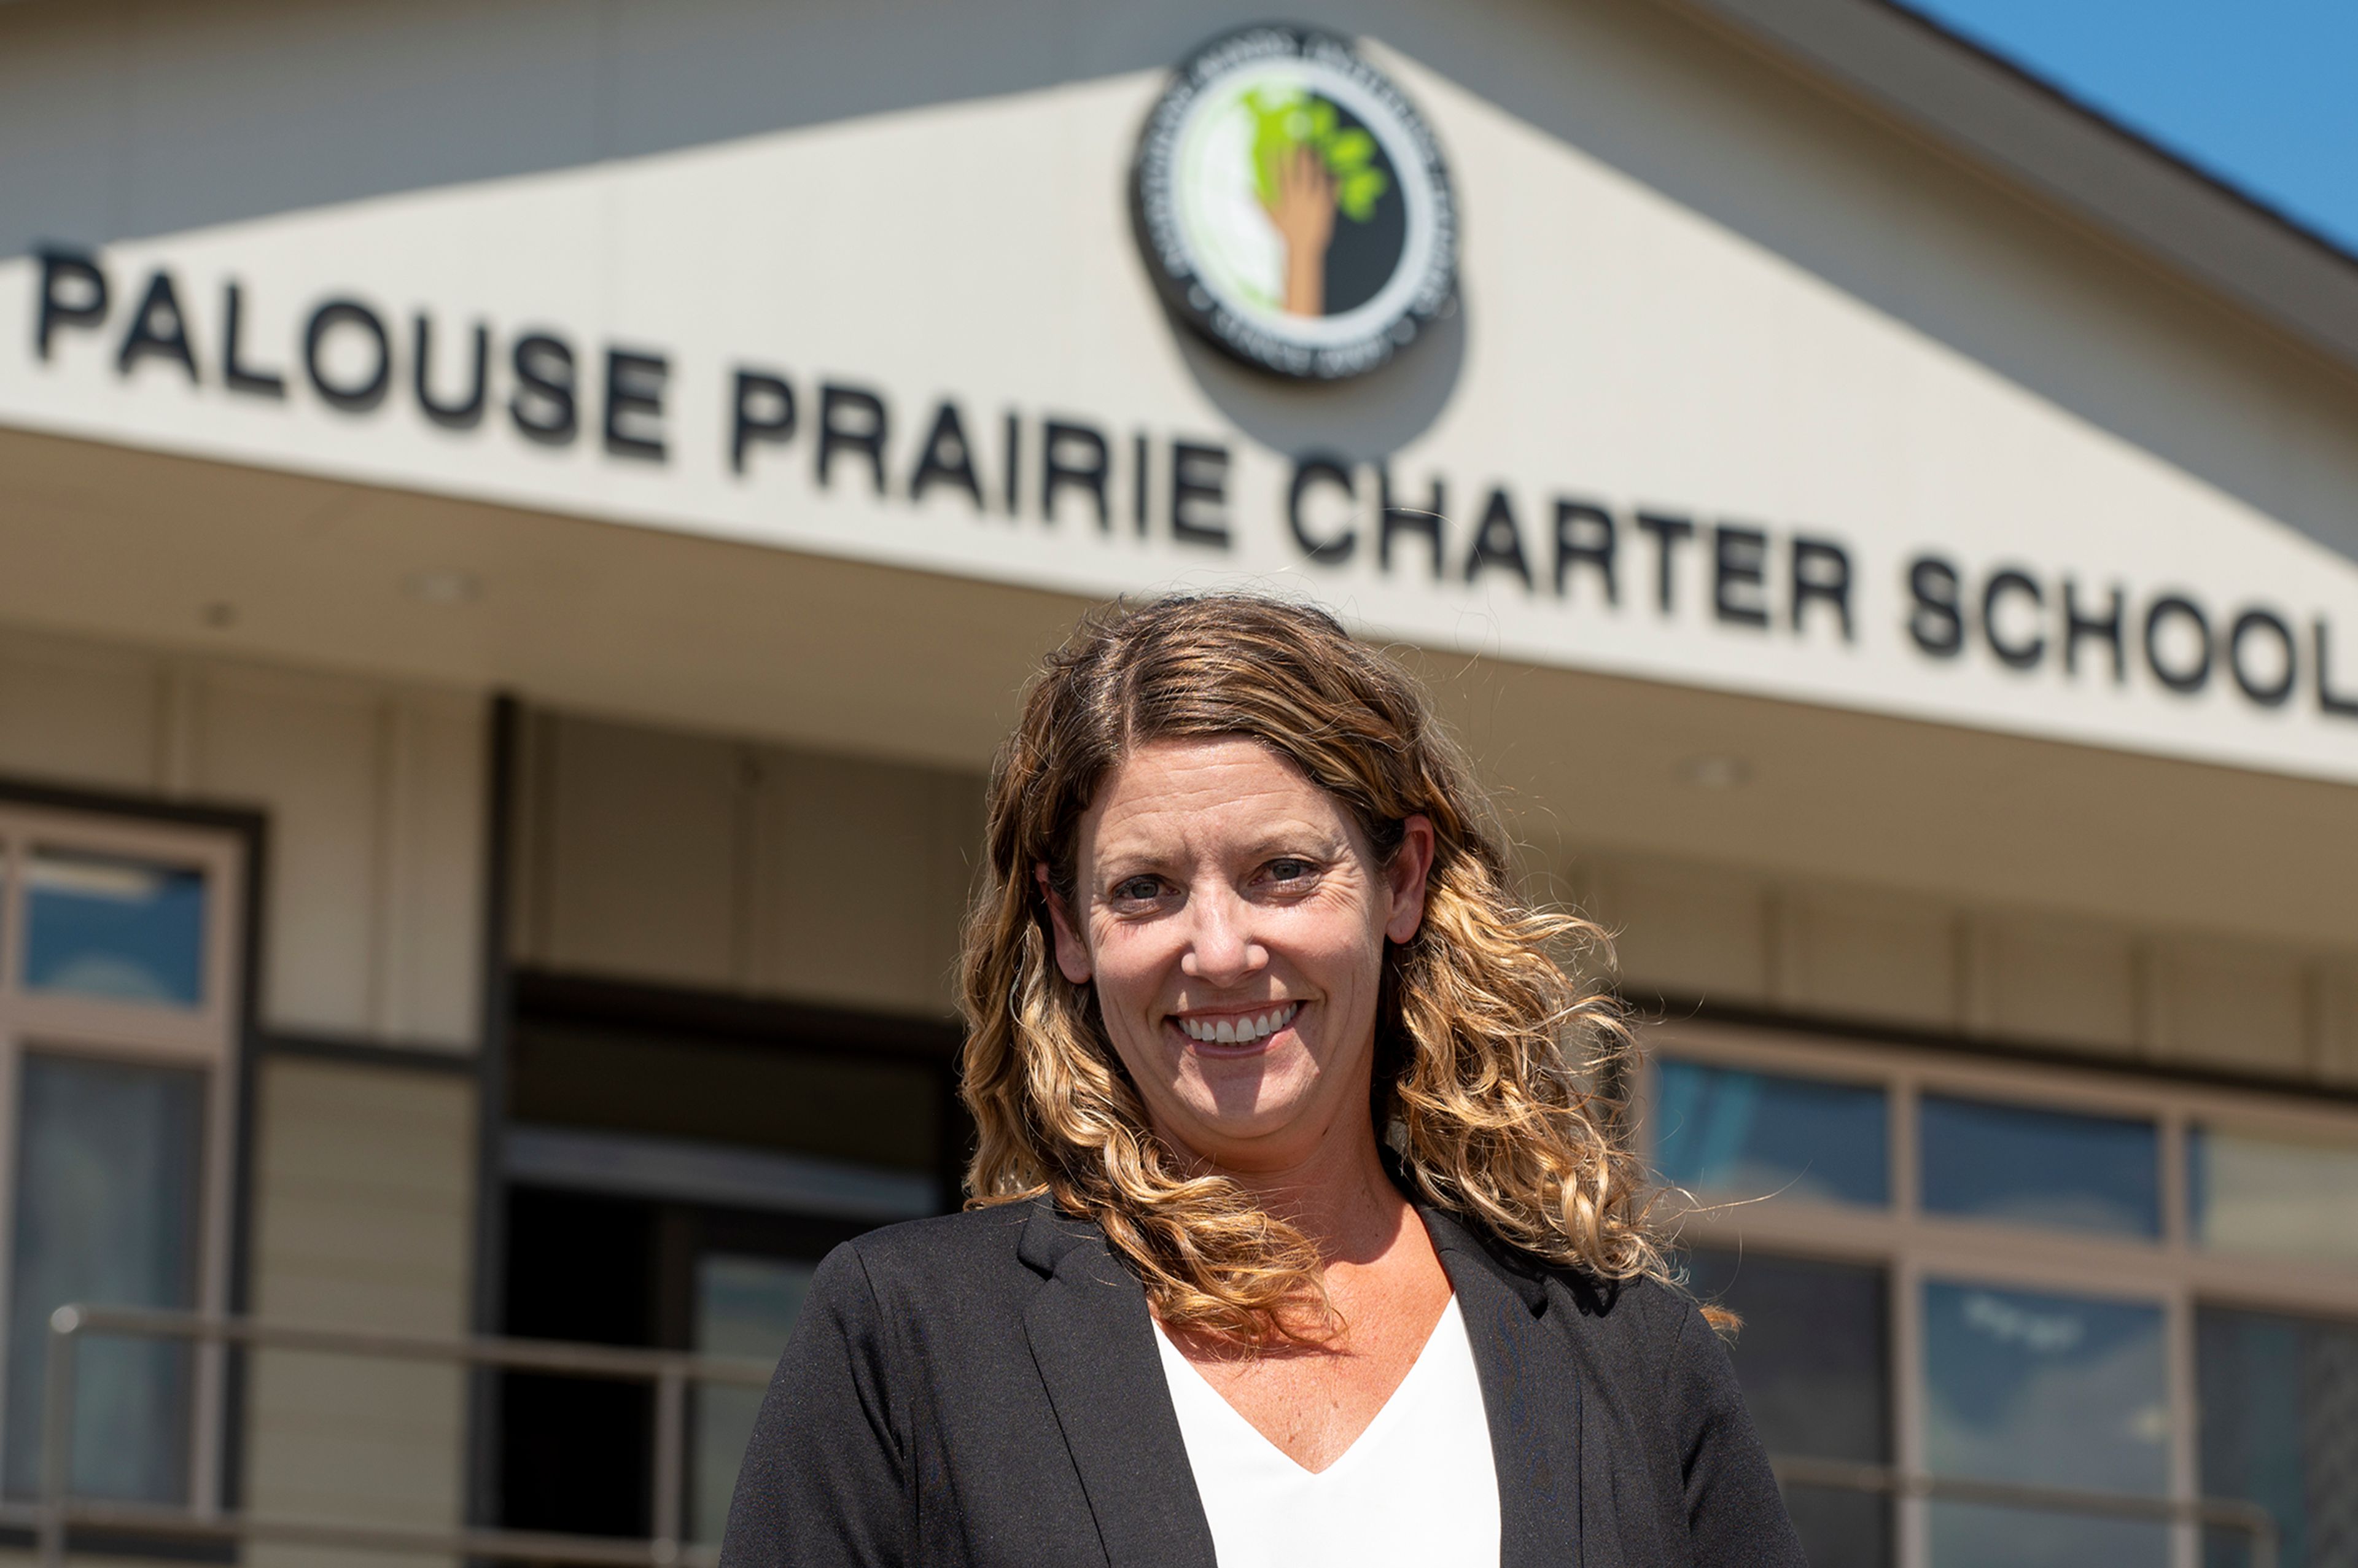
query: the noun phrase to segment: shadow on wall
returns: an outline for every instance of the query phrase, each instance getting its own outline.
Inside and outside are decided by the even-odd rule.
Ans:
[[[0,5],[0,254],[46,240],[101,243],[444,184],[495,178],[1129,72],[1159,71],[1212,33],[1271,14],[1259,0],[1183,7],[1002,0],[946,7],[903,0],[683,0],[655,7],[571,0],[428,0],[398,7],[260,0],[179,8],[120,0]],[[1377,38],[1520,118],[2061,406],[2357,557],[2358,521],[2342,503],[2358,480],[2326,428],[2285,440],[2303,408],[2358,415],[2358,393],[2337,369],[2282,349],[2164,281],[2141,277],[2096,240],[2050,220],[1683,17],[1644,0],[1488,0],[1477,6],[1429,7],[1408,0],[1292,0],[1286,17]],[[1254,386],[1192,344],[1188,361],[1209,396],[1244,427],[1283,449],[1311,439],[1350,452],[1379,450],[1429,423],[1463,365],[1464,323],[1455,341],[1420,345],[1370,406],[1365,383],[1346,400]]]
[[[1177,325],[1183,362],[1203,394],[1236,427],[1277,452],[1328,454],[1354,463],[1378,460],[1412,441],[1437,419],[1456,390],[1466,361],[1468,306],[1462,294],[1451,313],[1431,325],[1409,348],[1371,373],[1336,384],[1283,383],[1238,362],[1193,331]]]

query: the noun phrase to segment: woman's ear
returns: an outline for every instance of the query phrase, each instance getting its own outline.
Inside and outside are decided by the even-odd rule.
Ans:
[[[1406,944],[1420,928],[1424,913],[1429,875],[1436,849],[1436,839],[1430,819],[1421,813],[1408,816],[1402,824],[1402,836],[1384,871],[1391,906],[1384,927],[1386,936],[1395,944]]]
[[[1048,909],[1055,938],[1055,957],[1059,970],[1071,984],[1085,985],[1092,979],[1093,970],[1087,948],[1071,917],[1065,899],[1056,892],[1045,861],[1035,862],[1035,880]]]

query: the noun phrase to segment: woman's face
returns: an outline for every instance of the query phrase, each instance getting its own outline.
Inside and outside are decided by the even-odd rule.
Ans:
[[[1426,818],[1410,817],[1401,848],[1383,864],[1344,807],[1272,750],[1247,739],[1157,741],[1138,749],[1106,783],[1079,824],[1074,902],[1050,896],[1059,968],[1073,984],[1094,983],[1108,1032],[1163,1138],[1231,1171],[1281,1171],[1304,1163],[1330,1137],[1368,1137],[1368,1095],[1385,942],[1406,942],[1420,925],[1433,839]]]

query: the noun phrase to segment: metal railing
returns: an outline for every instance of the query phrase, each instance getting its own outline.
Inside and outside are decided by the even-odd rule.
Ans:
[[[185,1541],[269,1541],[508,1562],[613,1565],[617,1568],[714,1568],[719,1547],[684,1541],[687,1394],[693,1385],[764,1388],[773,1369],[766,1364],[670,1352],[502,1338],[453,1339],[283,1325],[189,1313],[66,1305],[50,1316],[43,1392],[40,1498],[32,1512],[40,1568],[62,1568],[72,1530]],[[99,1500],[75,1497],[71,1478],[78,1344],[92,1335],[404,1360],[650,1384],[654,1391],[653,1536],[645,1539],[480,1528],[368,1523],[218,1509],[200,1498],[189,1507]]]
[[[285,1325],[188,1313],[67,1305],[51,1314],[43,1390],[40,1500],[31,1512],[41,1568],[63,1568],[73,1529],[186,1541],[265,1541],[509,1562],[611,1565],[615,1568],[715,1568],[718,1547],[683,1540],[687,1394],[693,1385],[764,1388],[772,1368],[757,1362],[515,1338],[451,1339]],[[480,1528],[378,1524],[222,1510],[200,1498],[188,1508],[77,1498],[71,1486],[77,1346],[90,1334],[407,1360],[650,1384],[654,1388],[654,1535],[645,1539]],[[2281,1549],[2277,1521],[2265,1509],[2240,1499],[2164,1498],[1913,1473],[1879,1465],[1778,1455],[1770,1461],[1780,1485],[2155,1522],[2183,1530],[2226,1529],[2249,1537],[2249,1568],[2278,1568]]]
[[[2258,1505],[2242,1499],[2168,1498],[1908,1472],[1880,1465],[1775,1455],[1770,1461],[1780,1485],[1875,1493],[1898,1499],[1913,1498],[2074,1515],[2161,1523],[2181,1530],[2224,1529],[2244,1532],[2250,1540],[2248,1568],[2278,1568],[2280,1550],[2278,1527],[2273,1516]]]

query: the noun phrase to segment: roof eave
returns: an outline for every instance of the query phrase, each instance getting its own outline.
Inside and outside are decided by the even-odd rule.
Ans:
[[[1837,87],[1904,126],[2062,208],[2202,287],[2227,299],[2358,373],[2358,260],[1996,58],[1884,0],[1662,0]]]

